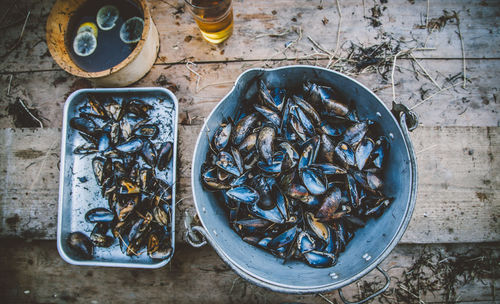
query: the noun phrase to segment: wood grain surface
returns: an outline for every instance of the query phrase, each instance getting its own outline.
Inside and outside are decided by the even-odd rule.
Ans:
[[[185,8],[182,0],[151,0],[150,4],[152,16],[160,34],[161,45],[157,63],[172,63],[188,59],[194,62],[276,60],[306,56],[314,53],[313,44],[307,39],[307,35],[332,53],[336,48],[339,15],[334,1],[273,0],[234,1],[234,35],[222,45],[210,47],[203,41],[194,21]],[[463,58],[455,20],[448,20],[442,28],[431,30],[425,28],[426,23],[427,1],[417,1],[395,0],[383,4],[377,2],[361,1],[341,1],[340,7],[342,15],[339,52],[345,56],[350,42],[367,46],[378,43],[388,34],[411,47],[424,46],[437,49],[418,55],[427,58]],[[438,0],[430,3],[428,21],[442,17],[445,10],[451,14],[454,10],[458,13],[467,58],[500,58],[500,53],[496,42],[499,36],[498,17],[500,6],[496,0],[483,1],[478,5],[471,6],[469,1]],[[46,19],[54,1],[41,1],[21,0],[8,12],[14,16],[9,21],[23,24],[27,11],[31,12],[27,23],[24,40],[26,44],[13,50],[11,54],[0,63],[0,70],[11,72],[59,69],[48,53],[45,41],[45,27]],[[5,45],[13,44],[19,37],[21,27],[9,26],[4,32]],[[284,51],[288,43],[297,40],[299,28],[303,37],[293,46]],[[7,11],[11,5],[11,1],[2,1],[1,5],[2,11]],[[377,27],[371,25],[373,18],[382,24]]]
[[[249,283],[237,276],[217,255],[211,248],[193,249],[182,245],[177,248],[174,256],[170,263],[162,269],[152,270],[139,270],[103,267],[80,267],[67,264],[58,255],[54,241],[36,241],[28,243],[22,241],[6,240],[0,250],[0,297],[7,303],[15,302],[20,303],[34,302],[41,303],[124,303],[137,302],[160,303],[329,303],[321,297],[339,303],[337,292],[307,295],[290,295],[273,292]],[[436,282],[424,288],[418,296],[409,295],[405,290],[414,290],[410,284],[417,284],[417,280],[407,280],[405,275],[412,270],[417,271],[422,255],[436,262],[445,257],[451,258],[459,257],[466,252],[474,252],[476,258],[492,258],[499,262],[499,257],[488,255],[495,248],[491,245],[450,245],[445,247],[430,245],[424,248],[416,245],[398,245],[381,265],[391,277],[391,284],[388,291],[370,303],[418,303],[418,298],[425,303],[445,303],[448,290],[442,282]],[[477,268],[475,276],[464,284],[457,282],[455,289],[456,295],[450,299],[459,299],[460,303],[493,303],[497,299],[500,283],[500,279],[486,269]],[[359,299],[360,295],[367,295],[372,288],[376,289],[382,286],[383,277],[374,270],[362,280],[342,289],[346,298],[352,300]],[[433,273],[427,268],[420,273],[422,282],[425,278],[433,280]]]
[[[235,21],[234,35],[216,47],[203,41],[194,21],[184,7],[184,0],[149,0],[152,16],[160,34],[160,53],[152,70],[133,86],[159,86],[171,89],[179,99],[178,188],[177,221],[176,252],[171,263],[164,268],[155,271],[73,266],[65,263],[58,255],[55,242],[56,231],[62,113],[65,100],[75,90],[92,86],[89,82],[66,74],[51,58],[45,40],[45,23],[54,0],[0,0],[0,182],[3,186],[0,196],[0,297],[2,303],[123,303],[128,302],[171,303],[330,303],[341,303],[336,292],[320,295],[293,296],[271,292],[246,282],[227,267],[211,248],[195,249],[188,247],[182,237],[184,211],[194,213],[190,182],[191,162],[195,141],[204,120],[213,108],[230,90],[237,76],[249,68],[271,68],[294,64],[306,64],[332,68],[350,75],[375,92],[389,108],[393,99],[391,75],[395,52],[427,47],[433,50],[413,51],[416,61],[403,51],[394,67],[395,100],[413,108],[419,117],[420,125],[411,135],[417,156],[419,179],[418,198],[412,220],[401,242],[381,265],[391,275],[391,288],[372,303],[499,303],[500,283],[500,227],[498,220],[500,213],[500,106],[498,88],[500,76],[500,52],[498,45],[500,34],[500,2],[495,0],[472,1],[432,0],[387,0],[325,1],[319,0],[233,1]],[[357,68],[360,63],[351,59],[352,46],[371,51],[379,48],[387,51],[378,59],[385,65],[381,69]],[[43,129],[21,129],[12,106],[20,99],[43,121]],[[380,274],[369,274],[366,279],[344,288],[347,299],[356,300],[381,284]],[[342,60],[331,62],[325,52]]]
[[[411,134],[417,156],[419,179],[416,208],[408,229],[402,239],[402,243],[443,243],[488,242],[500,241],[500,226],[497,221],[500,216],[500,178],[498,174],[500,167],[500,127],[421,127]],[[0,170],[5,173],[0,177],[5,189],[0,195],[0,237],[19,237],[27,239],[55,239],[59,180],[59,172],[58,167],[61,135],[59,129],[2,129],[0,133],[0,143],[4,148],[0,153]],[[178,189],[177,198],[180,202],[177,206],[177,241],[182,243],[185,230],[183,224],[184,210],[195,214],[190,184],[190,178],[193,148],[199,132],[199,126],[183,125],[179,127],[178,160]],[[103,207],[107,203],[103,199]]]

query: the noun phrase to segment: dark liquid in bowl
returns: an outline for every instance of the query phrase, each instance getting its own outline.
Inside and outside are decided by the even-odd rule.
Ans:
[[[104,1],[90,0],[83,5],[70,20],[66,40],[66,46],[69,54],[74,63],[84,70],[90,72],[96,72],[105,70],[117,65],[130,55],[138,43],[128,44],[123,42],[120,38],[120,29],[123,23],[130,18],[137,16],[143,19],[144,17],[142,10],[132,1],[124,0],[112,0]],[[96,25],[98,30],[96,50],[90,56],[79,56],[74,52],[73,45],[79,26],[86,22],[92,22]],[[114,27],[106,31],[100,29],[97,25],[96,17],[98,10],[105,5],[113,5],[117,7],[119,12],[119,16]]]

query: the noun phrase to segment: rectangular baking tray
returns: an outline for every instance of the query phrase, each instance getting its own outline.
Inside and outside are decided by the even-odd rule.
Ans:
[[[172,257],[175,250],[175,210],[176,170],[178,103],[177,99],[171,91],[163,88],[148,87],[146,88],[112,88],[84,89],[76,91],[70,95],[65,103],[62,130],[60,177],[57,237],[57,247],[60,255],[66,262],[76,265],[121,267],[136,268],[159,268],[167,264]],[[73,254],[66,244],[66,239],[69,233],[79,231],[89,236],[94,225],[86,222],[84,218],[86,212],[93,208],[109,206],[106,199],[102,197],[92,169],[92,163],[93,154],[85,156],[73,154],[74,148],[84,143],[84,139],[74,130],[69,125],[69,121],[74,117],[78,116],[78,108],[84,104],[88,93],[96,95],[104,95],[112,97],[120,103],[126,98],[139,98],[155,107],[149,111],[152,122],[158,122],[160,129],[160,135],[152,142],[158,145],[159,141],[173,141],[173,154],[170,166],[165,172],[163,176],[157,176],[172,186],[171,237],[172,254],[166,260],[153,260],[145,253],[131,257],[122,253],[117,239],[110,248],[95,247],[93,259],[85,260]]]

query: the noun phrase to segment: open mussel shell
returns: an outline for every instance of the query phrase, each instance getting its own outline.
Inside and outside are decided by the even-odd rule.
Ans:
[[[310,251],[303,254],[306,261],[310,266],[314,267],[318,267],[322,268],[334,266],[336,264],[337,260],[337,256],[333,254],[319,251],[312,250],[314,251]]]
[[[233,188],[227,191],[226,194],[229,198],[238,202],[244,203],[247,204],[253,204],[257,203],[259,199],[259,195],[258,192],[250,187],[246,186],[238,186],[240,187]]]
[[[154,145],[151,141],[147,139],[143,141],[143,145],[141,151],[141,155],[143,159],[149,166],[153,167],[156,165],[157,157],[156,149]]]
[[[310,165],[310,167],[318,170],[322,172],[323,174],[328,175],[339,175],[346,174],[347,170],[339,166],[335,165],[331,163],[318,163]]]
[[[72,251],[79,257],[83,259],[91,259],[94,251],[94,247],[91,240],[86,235],[81,232],[73,232],[68,235],[67,240],[67,244]]]
[[[231,135],[231,140],[234,145],[240,145],[244,139],[245,139],[252,129],[253,126],[257,123],[258,119],[257,113],[252,113],[242,118],[237,122]]]
[[[133,130],[133,134],[138,137],[145,137],[147,138],[154,139],[158,136],[159,132],[159,128],[155,125],[149,124],[145,124],[138,127]]]
[[[272,239],[267,245],[268,248],[273,249],[277,249],[281,247],[285,246],[293,242],[297,234],[298,230],[297,226],[293,226],[293,227],[285,231]]]
[[[90,119],[81,117],[75,117],[71,119],[69,123],[72,128],[88,135],[92,136],[96,133],[96,129],[97,127],[94,121]]]
[[[203,183],[207,189],[212,191],[221,190],[226,190],[231,188],[230,184],[221,182],[218,178],[217,169],[218,168],[214,167],[204,171],[201,178],[203,182]]]
[[[355,156],[355,153],[350,145],[344,142],[339,142],[335,148],[335,152],[337,157],[346,167],[353,166],[356,164]]]
[[[276,128],[280,128],[281,123],[281,119],[279,115],[272,110],[264,106],[256,104],[254,104],[254,108],[267,120],[273,124]]]
[[[268,164],[272,164],[273,150],[273,145],[275,140],[276,132],[274,128],[270,126],[265,126],[261,128],[261,129],[258,135],[257,141],[257,145],[258,151],[260,155]]]
[[[316,125],[316,126],[321,124],[321,120],[320,116],[314,107],[302,98],[296,95],[295,94],[292,98],[296,105],[300,107],[311,121],[312,122]]]
[[[158,170],[163,171],[166,169],[172,158],[173,152],[172,148],[174,143],[170,142],[164,142],[160,147],[157,154],[158,155],[157,166]]]
[[[315,217],[312,213],[308,212],[306,214],[306,222],[313,233],[319,238],[324,241],[328,241],[331,232],[327,225],[324,223],[320,222],[318,218]]]
[[[215,165],[219,168],[235,176],[240,176],[242,172],[240,172],[240,170],[237,165],[236,166],[233,156],[229,153],[224,151],[220,151],[218,155]]]
[[[280,113],[284,105],[285,93],[278,88],[271,92],[263,80],[259,80],[258,85],[258,96],[260,100],[262,105],[265,105]]]
[[[328,220],[334,219],[334,216],[342,201],[342,193],[340,189],[336,187],[331,187],[328,191],[323,200],[322,204],[320,208],[316,214],[316,218],[317,218],[323,221]]]
[[[327,189],[327,182],[326,178],[319,170],[315,170],[311,168],[304,168],[300,173],[302,181],[305,186],[312,195],[320,195],[324,193]]]
[[[213,147],[218,151],[225,149],[225,148],[229,142],[231,137],[232,127],[232,123],[224,123],[219,126],[215,132],[212,142],[213,142]]]
[[[363,170],[363,169],[369,158],[374,148],[375,144],[372,139],[366,137],[361,140],[361,141],[357,147],[355,152],[355,156],[356,164],[359,170]]]
[[[114,214],[111,210],[104,208],[96,208],[89,210],[85,215],[85,220],[90,223],[108,223],[113,221],[114,219]]]
[[[363,122],[356,123],[349,127],[345,132],[343,136],[342,141],[352,147],[355,147],[363,138],[367,132],[368,131],[368,127],[374,123],[370,121],[361,121]]]
[[[133,138],[128,141],[116,146],[115,149],[123,153],[135,153],[141,150],[144,144],[143,140],[139,138]]]
[[[285,220],[282,214],[276,206],[272,208],[267,210],[263,209],[256,204],[249,204],[248,207],[249,212],[255,216],[269,221],[274,223],[281,224],[285,223]]]
[[[93,244],[98,247],[102,247],[107,248],[111,246],[114,242],[114,238],[106,234],[109,229],[109,227],[108,223],[97,223],[94,228],[90,236],[90,238]]]

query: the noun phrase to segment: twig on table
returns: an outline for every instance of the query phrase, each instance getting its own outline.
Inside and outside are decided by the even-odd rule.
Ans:
[[[427,7],[426,16],[425,27],[427,30],[428,26],[428,20],[429,12],[430,0],[427,0]]]
[[[175,207],[184,200],[190,198],[192,198],[191,194],[190,196],[187,196],[180,199],[175,202],[174,207]]]
[[[412,53],[409,53],[409,55],[417,64],[422,70],[429,79],[435,84],[438,89],[442,89],[442,87],[436,82],[434,78],[432,78],[425,68],[421,65],[419,61],[417,61],[417,60]]]
[[[391,83],[392,89],[393,101],[396,102],[396,98],[394,80],[394,75],[396,64],[397,57],[402,54],[406,54],[410,53],[414,51],[418,51],[435,50],[435,48],[412,48],[414,49],[402,50],[400,51],[394,55],[392,68],[391,75]]]
[[[301,25],[298,29],[294,27],[292,27],[298,35],[298,37],[293,41],[289,43],[287,43],[284,49],[280,51],[278,51],[270,57],[265,60],[264,65],[268,65],[268,62],[273,60],[278,54],[283,54],[286,56],[285,52],[288,49],[299,42],[302,38],[302,29]]]
[[[57,140],[53,142],[46,153],[43,159],[39,169],[38,169],[37,173],[34,177],[29,189],[32,190],[34,186],[39,179],[41,172],[44,168],[46,162],[49,157],[51,152],[55,146],[59,141]]]
[[[439,145],[435,144],[433,145],[432,145],[421,150],[416,152],[415,154],[418,155],[418,154],[429,150],[434,148],[438,146]]]
[[[195,90],[196,94],[198,91],[198,89],[199,83],[201,79],[201,75],[197,72],[193,70],[190,66],[191,65],[196,66],[196,64],[190,61],[187,61],[185,66],[189,71],[193,73],[197,76]]]
[[[36,117],[36,116],[32,114],[30,110],[29,110],[21,99],[22,98],[18,98],[18,100],[21,105],[28,114],[35,120],[39,123],[41,128],[43,129],[43,124],[41,120]]]
[[[25,30],[31,11],[28,11],[27,15],[19,37],[17,41],[7,50],[5,54],[1,55],[0,58],[3,58],[10,54],[20,43],[22,40]]]
[[[334,55],[334,54],[322,47],[320,44],[315,41],[309,36],[307,36],[307,39],[318,49],[329,56],[333,57]]]
[[[326,66],[326,68],[329,68],[332,63],[333,59],[334,58],[335,58],[334,54],[323,47],[309,36],[307,36],[308,40],[312,43],[315,48],[320,51],[325,55],[328,56],[329,60]],[[318,51],[315,52],[318,53]]]
[[[400,51],[394,55],[393,64],[391,74],[391,82],[392,90],[393,102],[396,102],[396,97],[394,81],[394,75],[396,64],[397,57],[405,51]]]
[[[334,304],[334,302],[333,302],[326,297],[320,293],[317,294],[328,303],[330,304]]]
[[[262,34],[255,36],[255,40],[256,39],[269,36],[270,37],[281,37],[286,35],[292,32],[290,31],[292,30],[288,29],[280,33],[274,33]]]
[[[375,94],[377,92],[391,87],[391,85],[387,85],[379,87],[378,87],[372,90]]]
[[[457,83],[456,83],[452,85],[442,89],[438,91],[424,99],[420,102],[410,108],[410,110],[412,110],[432,98],[436,95],[440,93],[449,90],[459,84]]]
[[[335,57],[339,48],[340,40],[340,36],[342,21],[342,15],[339,2],[340,2],[340,0],[336,0],[336,4],[338,12],[339,17],[337,34],[337,38],[335,50],[333,54]]]
[[[10,74],[9,79],[9,81],[7,91],[7,96],[10,96],[11,85],[13,78],[13,74]]]
[[[296,31],[298,35],[297,39],[293,41],[287,45],[286,46],[283,50],[282,53],[283,53],[289,48],[293,45],[299,42],[302,38],[302,27],[300,26],[297,31]]]
[[[232,285],[230,289],[229,294],[232,294],[232,292],[234,288],[236,283],[239,279],[239,277],[237,277],[233,280]]]
[[[203,90],[208,87],[221,85],[226,84],[232,84],[235,82],[233,81],[222,81],[224,82],[220,82],[208,84],[200,88],[197,92],[197,93]]]
[[[462,55],[463,67],[463,84],[462,86],[465,90],[466,86],[467,79],[466,76],[466,66],[465,51],[462,34],[461,33],[460,24],[460,20],[457,13],[455,12],[454,11],[454,16],[456,20],[457,23],[458,33],[457,33],[460,39]]]
[[[426,304],[425,302],[421,300],[419,296],[418,296],[413,293],[403,285],[401,284],[399,284],[399,288],[405,291],[417,299],[418,299],[419,303],[422,304]]]

